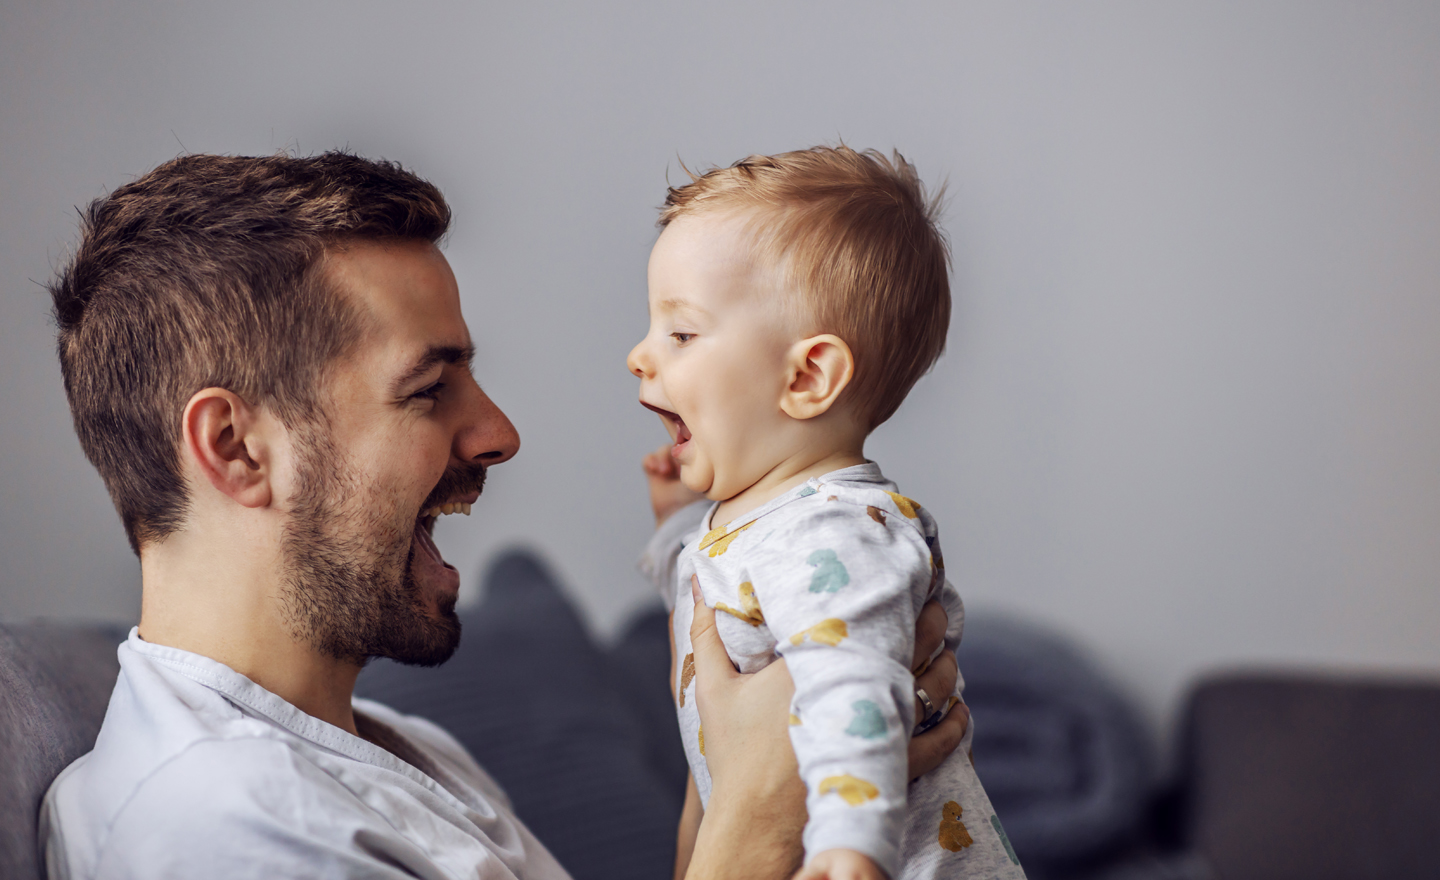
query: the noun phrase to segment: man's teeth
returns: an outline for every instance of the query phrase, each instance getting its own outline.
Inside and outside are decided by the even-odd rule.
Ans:
[[[457,502],[438,506],[427,509],[422,512],[422,516],[429,517],[437,517],[441,515],[459,514],[470,515],[472,507],[470,503]]]

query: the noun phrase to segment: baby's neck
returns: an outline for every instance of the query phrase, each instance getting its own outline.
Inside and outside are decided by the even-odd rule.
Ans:
[[[839,469],[865,463],[862,448],[837,450],[822,454],[798,455],[779,463],[749,488],[721,502],[714,513],[707,528],[715,528],[728,523],[758,508],[808,480]]]

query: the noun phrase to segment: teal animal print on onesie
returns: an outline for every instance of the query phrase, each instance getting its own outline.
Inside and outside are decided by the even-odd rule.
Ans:
[[[818,567],[813,574],[809,589],[811,593],[829,592],[834,593],[849,583],[850,578],[845,566],[838,558],[834,550],[822,549],[811,553],[807,559],[807,564]]]
[[[887,725],[877,703],[870,700],[860,700],[853,703],[852,708],[856,715],[844,732],[850,735],[868,739],[872,739],[884,737],[887,731]]]
[[[991,819],[992,826],[1000,838],[1006,852],[1009,858],[1014,865],[1019,866],[1020,862],[1010,841],[1009,842],[1008,836],[1004,830],[997,815],[992,814]]]

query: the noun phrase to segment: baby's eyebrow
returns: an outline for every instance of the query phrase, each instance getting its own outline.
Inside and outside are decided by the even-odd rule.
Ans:
[[[686,300],[674,298],[670,298],[659,301],[658,306],[664,311],[672,312],[679,311],[689,311],[704,315],[709,314],[706,310]]]

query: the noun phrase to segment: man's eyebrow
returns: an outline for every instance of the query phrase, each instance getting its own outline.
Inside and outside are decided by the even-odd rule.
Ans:
[[[412,384],[431,370],[439,363],[464,365],[468,370],[475,355],[474,345],[465,346],[429,346],[417,362],[392,383],[392,390],[397,396],[401,394]]]

